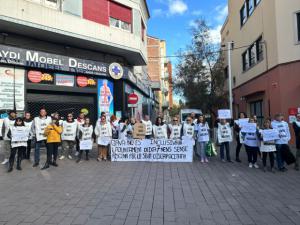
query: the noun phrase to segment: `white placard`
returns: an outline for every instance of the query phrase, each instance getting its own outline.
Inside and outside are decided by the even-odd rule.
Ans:
[[[27,142],[29,137],[29,131],[28,129],[24,130],[24,129],[19,130],[16,129],[12,130],[12,140],[10,141],[15,142]]]
[[[241,132],[244,133],[255,133],[257,130],[257,124],[255,123],[245,123],[242,127]]]
[[[238,120],[238,123],[239,127],[243,127],[243,125],[249,123],[249,118],[242,118]]]
[[[188,139],[182,140],[160,139],[151,139],[153,140],[145,139],[141,140],[136,139],[132,140],[111,140],[111,161],[137,161],[160,162],[193,162],[193,144],[192,140]]]
[[[265,129],[267,130],[262,130],[263,141],[265,142],[272,141],[280,139],[279,136],[279,131],[276,129]]]
[[[296,116],[294,115],[290,115],[289,118],[289,123],[291,124],[297,120]]]
[[[222,110],[218,110],[218,118],[221,119],[230,119],[232,118],[231,113],[232,112],[228,109],[220,109]]]
[[[111,138],[109,137],[98,137],[97,141],[98,145],[106,146],[110,144],[111,140]]]
[[[91,140],[81,140],[80,143],[80,150],[91,150],[93,146],[93,141]]]

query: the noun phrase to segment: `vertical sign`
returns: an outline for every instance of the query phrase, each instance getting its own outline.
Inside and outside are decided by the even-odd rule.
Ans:
[[[25,104],[24,99],[25,101],[24,94],[24,82],[25,70],[11,67],[0,67],[0,110],[10,110],[14,108],[14,97],[15,95],[16,106],[16,110],[20,110],[20,111],[24,110]]]
[[[114,113],[114,102],[113,100],[114,86],[113,82],[110,81],[106,79],[98,79],[98,117],[100,117],[101,113],[104,112],[108,115],[106,116],[113,115]]]

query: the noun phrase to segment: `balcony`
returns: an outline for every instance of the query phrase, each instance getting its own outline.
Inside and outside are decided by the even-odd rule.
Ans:
[[[12,33],[26,36],[59,44],[108,53],[115,55],[124,57],[131,65],[145,65],[147,61],[147,52],[146,45],[142,40],[140,36],[133,33],[112,27],[107,26],[86,20],[78,16],[71,15],[60,10],[23,0],[0,0],[0,22],[1,32]]]

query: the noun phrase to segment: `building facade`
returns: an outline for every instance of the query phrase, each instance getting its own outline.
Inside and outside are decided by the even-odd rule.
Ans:
[[[170,76],[172,76],[172,65],[169,59],[167,58],[166,41],[160,39],[152,36],[147,36],[148,48],[148,71],[150,78],[155,86],[153,87],[156,91],[156,96],[159,102],[159,110],[160,114],[163,114],[165,120],[167,121],[170,119],[169,116],[170,102],[173,102],[172,87]]]
[[[233,91],[233,98],[234,112],[235,116],[242,111],[257,115],[260,123],[266,118],[272,117],[277,113],[283,113],[288,120],[290,113],[300,106],[300,100],[299,96],[300,90],[300,0],[292,0],[286,1],[276,0],[272,1],[264,0],[228,0],[228,17],[225,22],[221,31],[222,45],[225,45],[233,41],[231,55],[231,64]],[[228,65],[227,51],[224,60],[225,65]]]
[[[28,111],[36,115],[41,107],[45,107],[50,113],[57,111],[63,115],[69,112],[77,114],[81,111],[87,112],[93,121],[104,111],[110,114],[115,114],[119,117],[127,115],[132,111],[127,104],[127,98],[130,93],[135,92],[140,96],[136,114],[149,113],[153,97],[153,92],[150,86],[135,73],[134,66],[143,66],[147,64],[147,42],[146,38],[147,22],[150,17],[146,0],[16,0],[10,1],[0,0],[0,25],[1,29],[0,38],[0,73],[1,77],[0,88],[0,110],[5,111],[14,107],[20,111]]]

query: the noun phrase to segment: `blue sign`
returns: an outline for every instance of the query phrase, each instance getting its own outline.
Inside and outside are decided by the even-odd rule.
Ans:
[[[114,114],[114,100],[113,96],[114,90],[114,83],[106,79],[98,79],[98,115],[100,118],[101,113],[104,112],[109,116]]]

